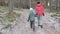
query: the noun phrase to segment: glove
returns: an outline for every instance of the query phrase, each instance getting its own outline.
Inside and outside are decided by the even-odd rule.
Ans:
[[[44,13],[43,14],[42,12],[43,16],[45,16]]]

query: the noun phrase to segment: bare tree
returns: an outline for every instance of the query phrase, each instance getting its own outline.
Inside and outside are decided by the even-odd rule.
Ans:
[[[51,0],[49,0],[50,4],[50,12],[52,8],[51,1]]]
[[[30,4],[30,9],[31,7],[31,0],[29,0]]]
[[[10,10],[9,8],[9,13],[12,13],[13,12],[14,4],[14,0],[10,0],[9,6]]]

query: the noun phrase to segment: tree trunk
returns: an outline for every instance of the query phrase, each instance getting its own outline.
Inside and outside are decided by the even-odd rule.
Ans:
[[[50,4],[50,12],[52,8],[51,4],[51,0],[49,0]]]
[[[56,9],[57,11],[58,0],[56,0]]]
[[[30,9],[31,7],[31,0],[29,0],[30,4]]]
[[[12,13],[13,12],[14,4],[14,0],[10,0],[9,7],[9,13]]]

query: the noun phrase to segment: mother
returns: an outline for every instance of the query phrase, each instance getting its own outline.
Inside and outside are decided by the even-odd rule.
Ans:
[[[37,2],[37,5],[35,9],[35,13],[37,17],[38,21],[38,26],[42,26],[40,27],[43,28],[43,25],[42,16],[44,16],[44,11],[43,13],[44,8],[40,2]]]

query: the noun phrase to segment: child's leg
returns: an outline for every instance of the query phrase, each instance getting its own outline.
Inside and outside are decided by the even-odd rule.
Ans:
[[[34,21],[30,21],[30,26],[31,28],[35,28],[35,25]]]
[[[39,16],[38,19],[38,26],[42,26],[40,27],[43,28],[43,23],[42,16]]]
[[[32,21],[30,21],[30,26],[32,29]]]
[[[35,24],[33,20],[32,22],[32,27],[34,31],[35,29]]]

